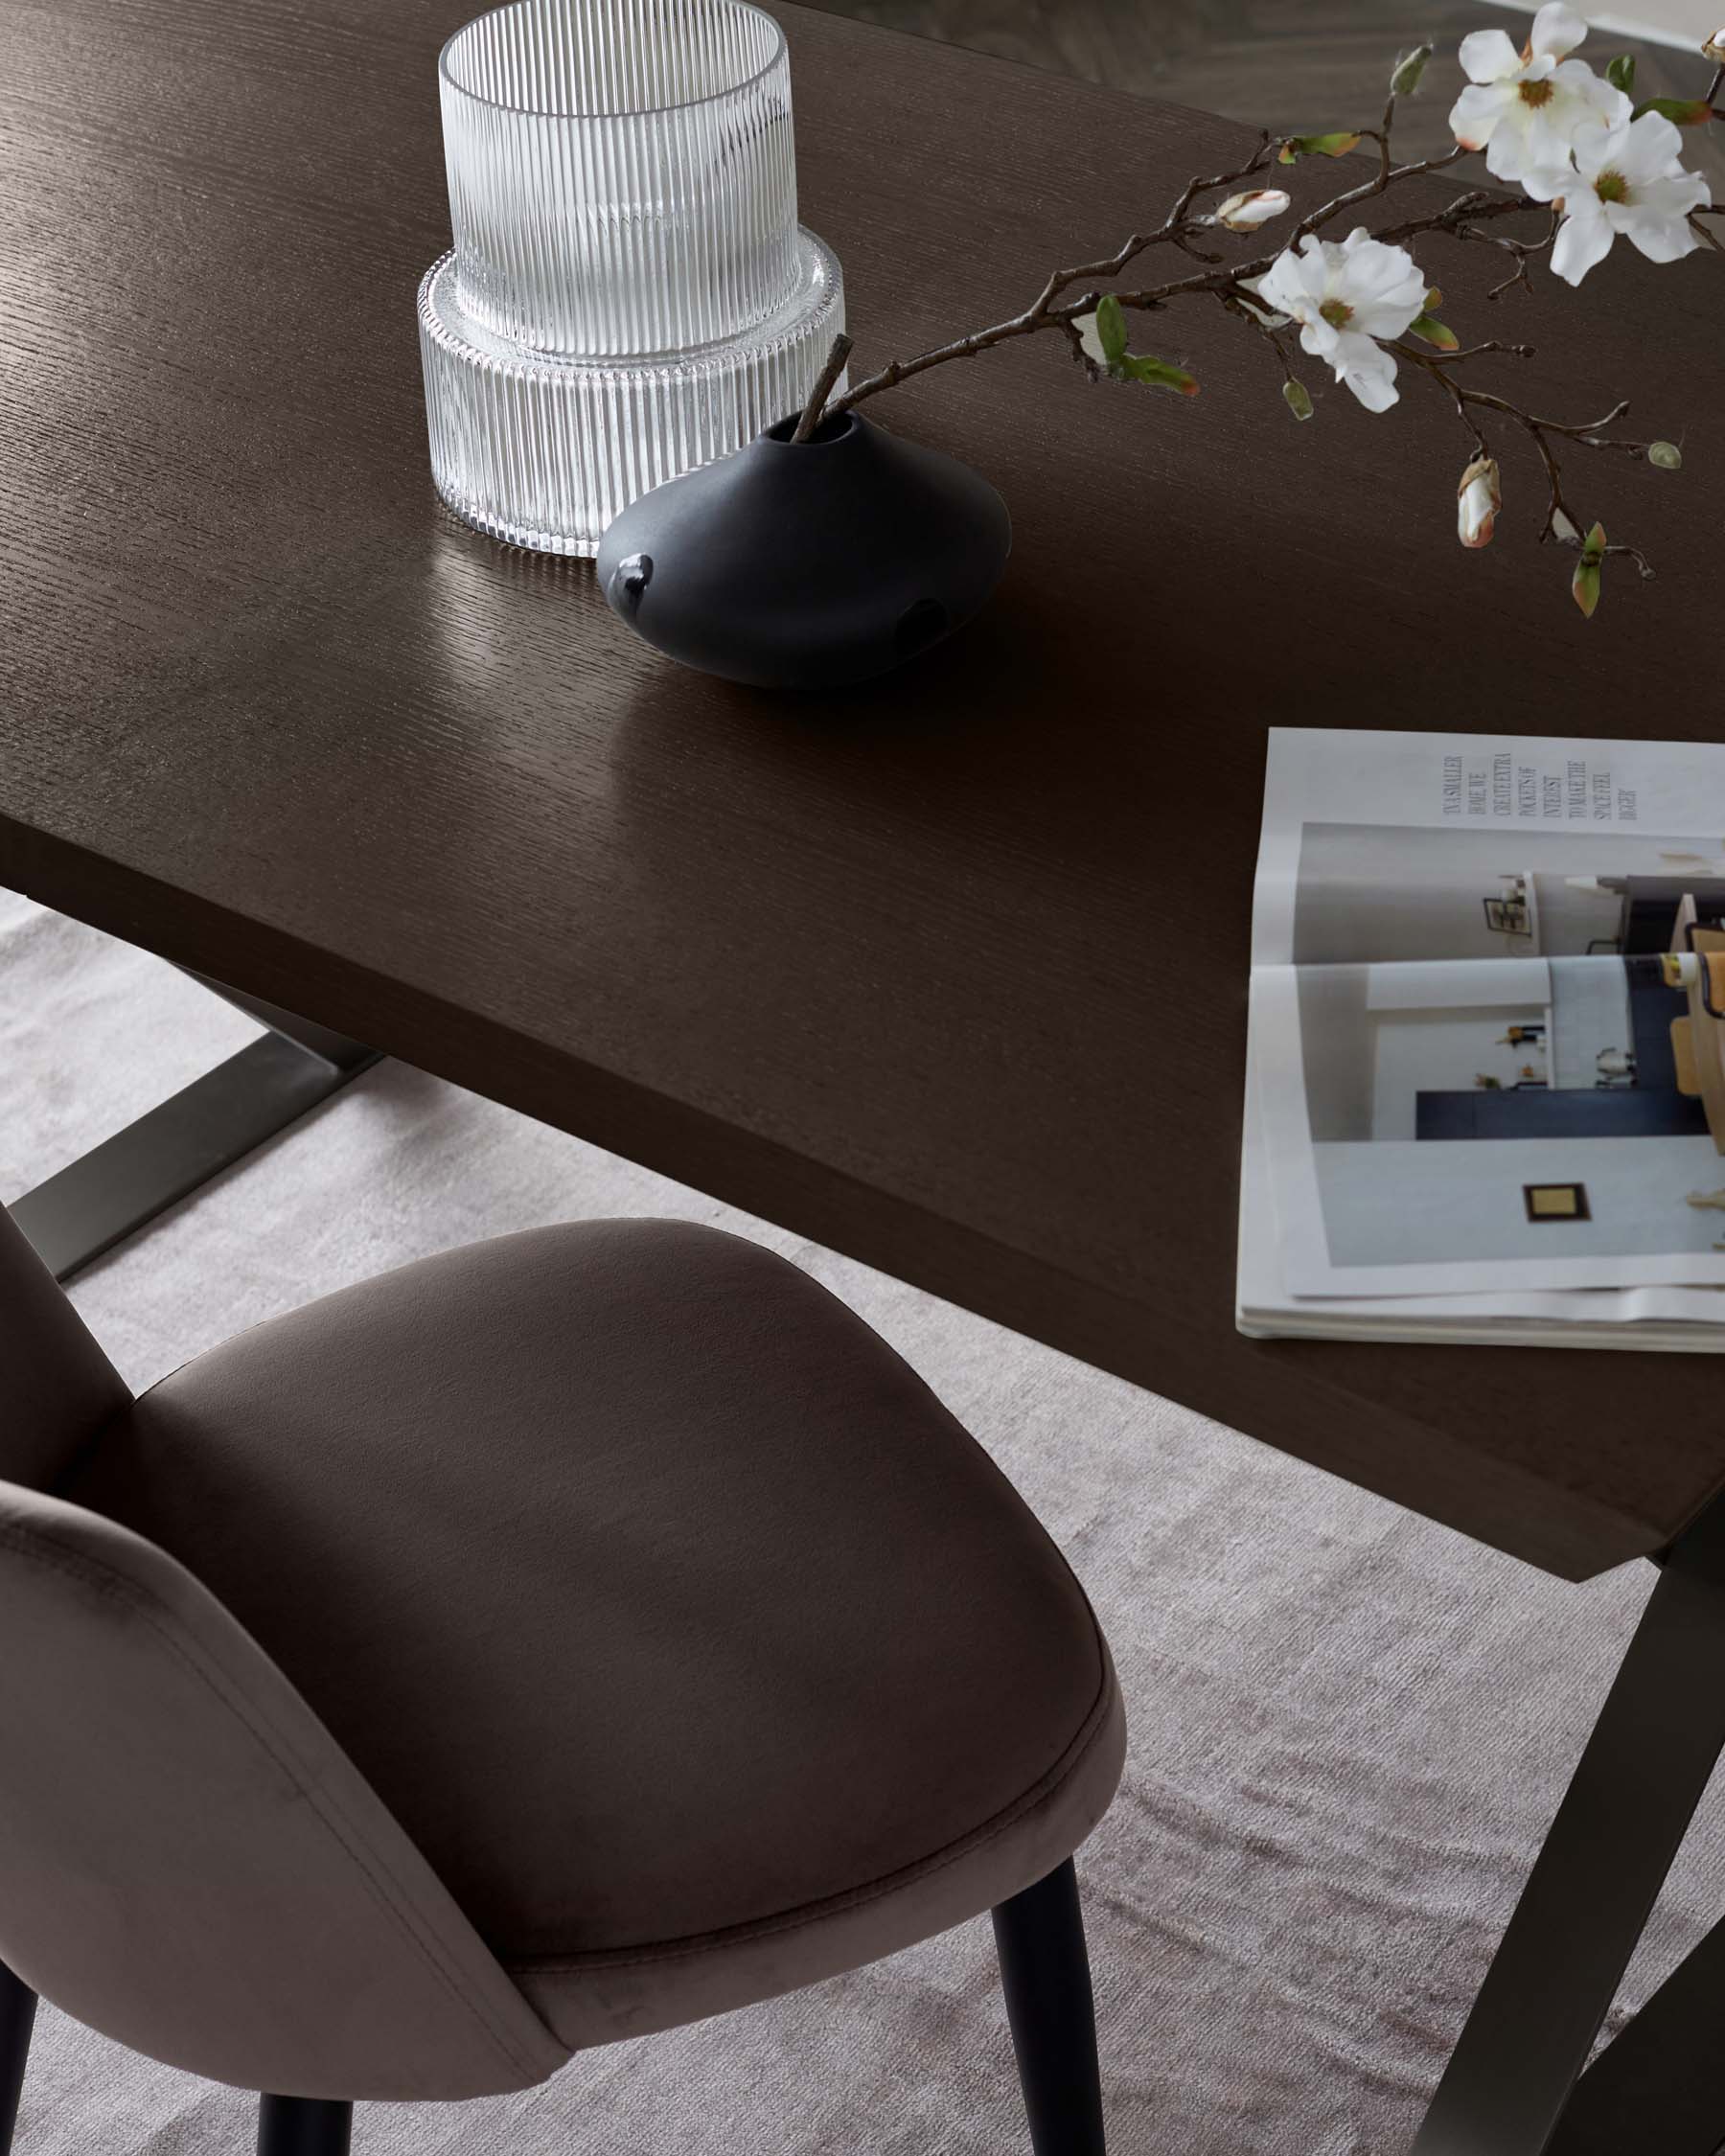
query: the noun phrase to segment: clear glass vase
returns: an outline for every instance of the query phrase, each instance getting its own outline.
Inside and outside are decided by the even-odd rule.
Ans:
[[[428,270],[418,295],[433,472],[440,494],[466,519],[512,542],[560,553],[592,554],[607,523],[646,489],[735,448],[803,401],[843,315],[842,277],[833,253],[798,225],[789,62],[780,26],[746,0],[515,0],[457,31],[440,56],[440,81],[454,249]]]

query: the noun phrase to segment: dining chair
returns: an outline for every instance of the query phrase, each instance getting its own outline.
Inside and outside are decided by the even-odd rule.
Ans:
[[[172,2066],[260,2093],[261,2156],[342,2156],[356,2099],[456,2099],[536,2085],[580,2049],[663,2030],[833,1977],[990,1910],[1035,2156],[1102,2156],[1093,2007],[1072,1854],[1107,1807],[1121,1771],[1125,1719],[1109,1652],[1081,1587],[1008,1480],[892,1350],[808,1274],[747,1240],[685,1223],[601,1221],[520,1232],[420,1261],[247,1330],[133,1397],[14,1224],[0,1211],[0,2156],[10,2148],[37,1993],[102,2033]]]

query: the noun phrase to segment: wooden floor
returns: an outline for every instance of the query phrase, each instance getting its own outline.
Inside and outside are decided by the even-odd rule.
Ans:
[[[1425,91],[1403,109],[1398,139],[1409,154],[1429,155],[1451,143],[1445,118],[1461,80],[1453,56],[1461,35],[1498,21],[1520,41],[1530,19],[1525,13],[1488,9],[1476,0],[814,0],[833,11],[1286,131],[1353,126],[1380,111],[1389,68],[1399,51],[1429,37],[1437,46]],[[1595,31],[1585,53],[1599,69],[1619,50],[1637,54],[1637,95],[1698,95],[1708,80],[1707,62],[1666,48]],[[1691,164],[1713,175],[1716,196],[1725,189],[1725,127],[1715,126],[1708,142],[1691,130]]]

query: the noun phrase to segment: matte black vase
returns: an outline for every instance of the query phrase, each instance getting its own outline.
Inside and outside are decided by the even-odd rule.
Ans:
[[[992,592],[1011,549],[1010,518],[1000,493],[975,471],[942,452],[903,440],[849,411],[821,424],[809,443],[792,444],[794,417],[784,420],[731,455],[662,485],[637,499],[607,529],[595,562],[601,587],[613,609],[652,645],[692,668],[748,684],[795,689],[834,688],[883,674],[932,646],[971,617]]]

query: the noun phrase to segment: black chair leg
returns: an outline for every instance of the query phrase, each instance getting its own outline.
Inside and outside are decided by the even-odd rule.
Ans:
[[[260,2099],[258,2156],[349,2156],[353,2106],[351,2102],[264,2094]]]
[[[0,1962],[0,2156],[9,2156],[15,2127],[37,2002],[35,1994],[4,1964]]]
[[[1056,1871],[992,1911],[1004,1996],[1035,2156],[1104,2156],[1105,2143],[1092,1984],[1075,1869],[1070,1858]]]

